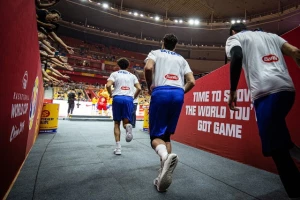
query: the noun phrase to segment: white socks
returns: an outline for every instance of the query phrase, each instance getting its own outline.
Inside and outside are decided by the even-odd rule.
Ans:
[[[155,149],[156,152],[160,157],[162,161],[165,161],[168,155],[167,149],[165,145],[161,144],[159,144]]]
[[[121,141],[117,142],[116,143],[117,148],[121,148],[121,146],[120,142]]]

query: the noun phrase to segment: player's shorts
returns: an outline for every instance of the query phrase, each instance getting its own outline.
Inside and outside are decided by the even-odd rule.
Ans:
[[[281,150],[286,150],[292,148],[293,144],[290,137],[289,131],[287,127],[285,119],[293,105],[295,97],[295,92],[283,91],[266,96],[258,99],[254,101],[255,110],[256,114],[260,137],[262,145],[262,151],[264,156],[272,156],[272,153]]]
[[[134,108],[133,101],[133,97],[129,96],[125,96],[117,95],[113,97],[112,109],[113,113],[113,120],[116,121],[121,121],[124,119],[128,119],[131,124],[132,118],[132,113]]]
[[[184,100],[184,91],[182,88],[171,86],[161,86],[153,89],[151,97],[151,101],[149,109],[149,130],[151,139],[158,137],[162,137],[165,133],[168,134],[174,134],[180,114]]]

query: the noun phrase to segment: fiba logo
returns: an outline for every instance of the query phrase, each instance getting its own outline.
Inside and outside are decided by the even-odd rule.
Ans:
[[[29,121],[29,130],[31,130],[33,124],[34,118],[36,111],[38,96],[38,92],[39,80],[37,76],[34,83],[34,86],[32,92],[31,100],[30,104]]]
[[[26,89],[27,88],[28,78],[28,73],[26,70],[23,76],[22,83],[23,89]]]

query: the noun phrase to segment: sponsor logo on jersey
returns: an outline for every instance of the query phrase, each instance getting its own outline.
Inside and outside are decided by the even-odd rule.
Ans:
[[[130,88],[126,86],[123,86],[122,85],[121,90],[130,90]]]
[[[169,80],[178,80],[179,79],[177,75],[172,74],[169,74],[165,75],[165,78]]]
[[[279,59],[276,55],[270,54],[271,55],[267,55],[262,58],[263,61],[268,63],[275,62],[279,61]]]

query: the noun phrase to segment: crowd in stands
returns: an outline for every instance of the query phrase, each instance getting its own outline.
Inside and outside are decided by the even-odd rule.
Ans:
[[[69,79],[69,76],[61,74],[57,69],[72,70],[74,69],[68,64],[68,57],[64,56],[66,52],[70,54],[74,53],[73,49],[69,46],[59,37],[55,33],[59,27],[58,21],[61,19],[61,14],[56,10],[51,10],[50,7],[51,7],[59,2],[59,0],[49,0],[51,1],[36,0],[36,14],[38,30],[38,37],[40,52],[41,63],[41,67],[44,83],[45,86],[52,85],[61,85],[64,83],[59,79]],[[64,48],[64,52],[59,52],[54,46],[58,45]]]
[[[84,72],[103,75],[107,76],[114,71],[119,70],[113,64],[114,61],[121,57],[126,57],[130,60],[131,64],[129,71],[136,75],[143,84],[144,79],[143,64],[146,55],[121,49],[116,47],[108,47],[104,45],[91,43],[67,37],[57,36],[55,32],[58,30],[59,26],[58,22],[61,18],[61,14],[56,10],[51,9],[51,7],[59,2],[59,0],[36,0],[36,13],[38,29],[38,37],[40,50],[41,64],[41,68],[45,87],[52,86],[60,86],[61,90],[54,92],[56,99],[66,99],[65,93],[66,95],[72,86],[77,89],[84,89],[88,84],[83,84],[82,88],[78,88],[80,84],[74,85],[69,76],[61,73],[60,70],[64,70]],[[142,93],[141,99],[147,96],[147,87],[141,87],[144,89]],[[101,67],[103,62],[106,62],[105,68]],[[111,64],[107,64],[107,61],[112,62]],[[89,100],[86,98],[82,98],[82,100]],[[201,73],[198,78],[203,76]],[[72,47],[68,46],[67,44],[71,45]]]

